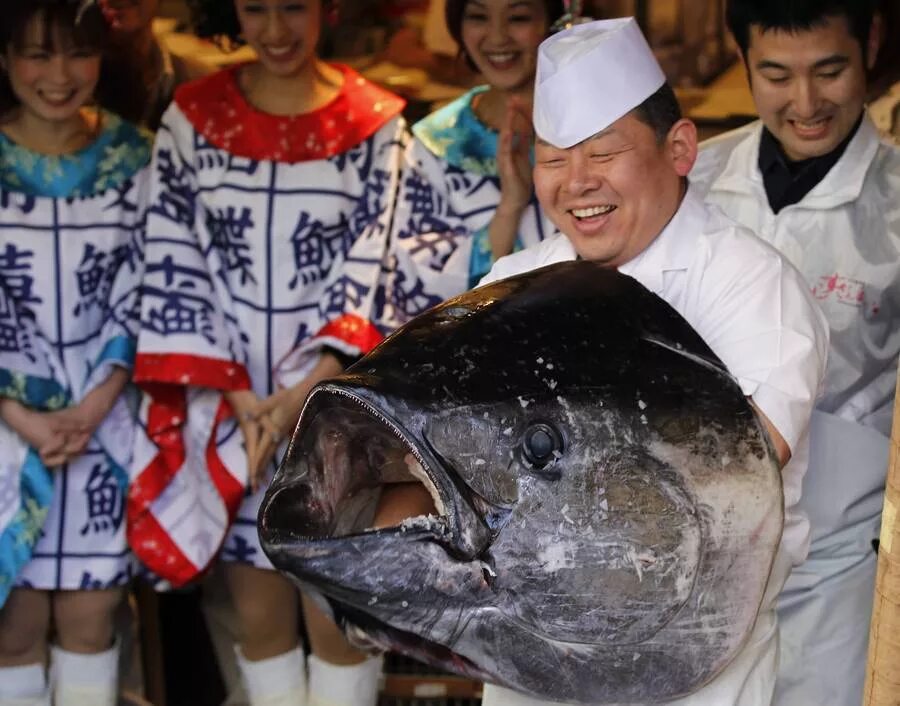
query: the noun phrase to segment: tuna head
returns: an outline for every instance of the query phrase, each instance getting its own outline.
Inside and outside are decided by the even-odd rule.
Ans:
[[[487,286],[447,302],[409,323],[340,377],[317,386],[308,399],[289,450],[260,510],[260,536],[272,563],[324,597],[351,638],[539,697],[582,703],[665,701],[696,690],[731,662],[754,624],[780,536],[783,518],[780,476],[768,439],[739,387],[696,333],[670,306],[629,277],[580,261],[552,266]],[[387,527],[372,529],[380,506],[402,482],[415,482],[433,510]]]

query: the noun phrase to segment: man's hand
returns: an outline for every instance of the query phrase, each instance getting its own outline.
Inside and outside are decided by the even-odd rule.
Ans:
[[[772,442],[781,468],[787,465],[791,457],[791,450],[787,442],[775,426],[753,401],[750,398],[750,402],[766,430]]]

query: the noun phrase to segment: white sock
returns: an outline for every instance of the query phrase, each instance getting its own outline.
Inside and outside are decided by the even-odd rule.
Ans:
[[[305,652],[299,647],[275,657],[257,661],[250,661],[244,658],[238,646],[234,646],[239,667],[242,674],[251,706],[307,706]]]
[[[67,651],[55,646],[51,647],[51,681],[55,706],[115,706],[117,701],[119,645],[117,644],[105,652],[93,654],[79,654]]]
[[[0,706],[49,706],[49,698],[44,666],[40,663],[22,666],[0,668]]]
[[[376,706],[378,696],[383,663],[383,656],[370,657],[360,664],[347,666],[332,665],[311,655],[308,659],[309,675],[309,706]]]

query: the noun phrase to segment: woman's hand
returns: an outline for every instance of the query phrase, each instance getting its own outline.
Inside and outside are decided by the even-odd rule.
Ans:
[[[258,480],[262,480],[265,471],[283,440],[291,434],[296,424],[306,398],[314,383],[310,383],[308,378],[294,387],[281,389],[269,397],[259,402],[255,411],[255,417],[260,430],[260,437],[255,456],[251,461],[251,466],[255,469]]]
[[[508,100],[503,123],[498,140],[497,165],[500,182],[500,200],[489,229],[492,254],[495,260],[512,252],[522,214],[530,202],[533,194],[533,180],[530,154],[533,135],[530,116],[521,100],[514,96]]]
[[[131,373],[124,368],[116,367],[107,379],[84,397],[80,403],[66,409],[45,414],[63,428],[80,431],[81,435],[77,437],[71,434],[66,448],[71,458],[84,452],[93,434],[109,413],[128,382]]]
[[[250,462],[260,480],[283,440],[293,432],[308,394],[317,383],[326,378],[339,374],[344,367],[337,357],[325,351],[308,376],[292,387],[280,389],[268,398],[259,402],[255,410],[254,417],[260,427],[260,438],[255,457]]]
[[[90,435],[77,420],[60,416],[56,413],[44,413],[33,410],[14,400],[6,398],[0,400],[0,418],[30,446],[37,452],[42,462],[49,468],[62,465],[78,455],[89,440]]]
[[[249,390],[236,390],[223,393],[225,400],[229,403],[238,422],[243,438],[248,461],[248,481],[251,488],[255,489],[257,481],[257,474],[252,463],[257,453],[261,435],[261,429],[256,417],[256,410],[260,400],[255,393]]]
[[[533,131],[531,125],[531,119],[523,102],[516,95],[508,99],[503,123],[499,135],[497,161],[501,187],[501,199],[498,207],[511,211],[517,210],[519,214],[526,208],[531,199],[533,191],[532,165],[530,160],[531,146],[533,139]]]

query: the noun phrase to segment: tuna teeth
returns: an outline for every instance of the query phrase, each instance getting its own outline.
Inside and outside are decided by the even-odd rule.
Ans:
[[[588,218],[607,214],[611,212],[615,209],[615,206],[609,205],[604,206],[600,206],[578,209],[572,209],[572,214],[577,218]]]

